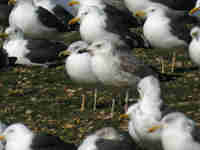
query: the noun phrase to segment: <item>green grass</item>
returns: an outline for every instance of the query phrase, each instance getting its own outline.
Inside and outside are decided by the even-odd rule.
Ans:
[[[36,132],[46,132],[57,135],[65,140],[79,144],[86,135],[96,130],[105,126],[111,126],[125,130],[127,129],[127,120],[120,120],[119,115],[123,113],[123,101],[117,101],[114,118],[110,119],[109,117],[112,103],[111,99],[112,99],[111,89],[108,91],[101,91],[98,96],[97,108],[96,112],[93,112],[93,89],[84,88],[80,88],[80,86],[75,84],[67,77],[63,66],[55,68],[47,68],[31,67],[17,66],[5,72],[0,72],[0,120],[8,124],[18,122],[23,122]],[[182,54],[182,52],[178,52],[177,63],[178,66],[175,71],[174,75],[181,75],[175,81],[165,82],[161,83],[162,87],[162,92],[163,98],[167,104],[174,108],[176,108],[180,111],[184,112],[193,119],[200,123],[200,77],[199,70],[192,69],[194,66],[187,57],[187,54]],[[151,64],[159,70],[160,70],[159,57],[171,54],[163,50],[145,49],[137,49],[135,50],[137,57],[144,59],[146,63]],[[81,104],[81,95],[86,93],[86,106],[85,111],[81,112],[80,110]],[[166,57],[166,73],[170,74],[170,68],[171,56],[168,60]]]

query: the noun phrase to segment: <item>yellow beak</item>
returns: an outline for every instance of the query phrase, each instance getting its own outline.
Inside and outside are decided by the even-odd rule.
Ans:
[[[120,119],[129,119],[129,115],[127,114],[121,114],[120,117]]]
[[[67,4],[70,6],[77,5],[81,3],[78,1],[73,0]]]
[[[67,23],[70,25],[74,24],[80,21],[80,19],[81,18],[77,17],[72,19]]]
[[[195,37],[199,34],[197,32],[193,32],[192,35],[194,37]]]
[[[6,138],[4,136],[0,136],[0,141],[4,140]]]
[[[8,3],[8,5],[12,5],[16,4],[16,0],[9,0]]]
[[[135,15],[139,17],[145,17],[146,15],[147,14],[143,11],[136,11]]]
[[[8,36],[8,34],[4,33],[0,33],[0,38],[7,38]]]
[[[158,126],[154,126],[148,129],[148,132],[152,133],[153,132],[154,132],[159,129],[163,127],[162,125],[156,125]]]
[[[68,50],[65,50],[59,53],[59,57],[68,56],[72,53]]]
[[[193,8],[193,9],[189,11],[189,15],[191,15],[200,10],[200,7],[196,8]]]

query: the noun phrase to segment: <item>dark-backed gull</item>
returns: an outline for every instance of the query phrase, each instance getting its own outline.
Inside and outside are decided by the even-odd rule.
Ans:
[[[9,57],[16,57],[17,59],[16,64],[31,65],[47,66],[53,63],[53,65],[55,60],[60,59],[58,56],[61,51],[66,49],[67,47],[64,43],[52,41],[44,40],[36,40],[25,38],[24,39],[23,32],[19,29],[10,27],[6,29],[5,33],[1,34],[0,36],[2,37],[6,37],[6,39],[4,42],[3,47],[6,51],[7,52]]]
[[[87,5],[80,7],[79,12],[76,18],[72,19],[69,23],[69,24],[73,24],[79,21],[80,21],[80,32],[82,40],[86,41],[90,43],[91,43],[98,40],[105,39],[109,40],[118,44],[122,44],[127,45],[132,48],[139,47],[148,47],[148,43],[140,36],[135,33],[131,32],[129,32],[128,28],[119,22],[115,18],[112,14],[108,14],[101,9],[95,6],[85,6]]]
[[[71,143],[67,143],[61,140],[59,137],[47,134],[36,134],[34,133],[28,128],[23,124],[19,123],[15,123],[7,127],[1,135],[0,138],[1,140],[5,140],[6,141],[5,150],[48,150],[75,150],[77,149],[75,145]]]
[[[198,21],[195,17],[189,16],[187,12],[182,12],[170,10],[167,8],[162,8],[157,6],[153,6],[148,8],[143,11],[138,11],[137,10],[136,15],[141,16],[145,16],[147,17],[144,24],[143,29],[143,31],[144,35],[149,42],[152,47],[159,48],[169,50],[173,48],[182,49],[187,49],[190,42],[191,41],[190,32],[189,28],[187,28],[186,24],[190,24]],[[174,72],[175,64],[175,57],[176,53],[174,50],[173,54],[172,65],[172,72]]]
[[[136,150],[136,146],[134,142],[131,138],[129,134],[124,132],[122,133],[121,131],[121,133],[117,131],[113,128],[109,127],[105,127],[105,128],[100,129],[95,132],[95,133],[88,136],[86,138],[78,148],[78,150]]]
[[[146,9],[151,6],[164,7],[173,9],[178,10],[189,10],[193,8],[194,7],[197,0],[183,1],[185,0],[124,0],[125,3],[127,8],[132,12],[134,12],[134,13],[139,10],[143,10]]]
[[[16,27],[21,29],[27,37],[38,39],[44,39],[59,40],[63,40],[63,33],[66,32],[71,31],[71,30],[65,19],[66,17],[61,16],[59,10],[59,14],[57,16],[51,12],[44,8],[40,6],[37,6],[33,0],[10,0],[11,4],[12,3],[16,2],[15,6],[11,13],[9,17],[9,23],[11,27]]]

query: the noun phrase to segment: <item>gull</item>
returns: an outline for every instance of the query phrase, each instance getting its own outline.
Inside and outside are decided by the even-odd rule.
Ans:
[[[129,10],[130,12],[134,12],[134,13],[139,10],[144,10],[151,6],[163,7],[177,10],[189,10],[193,8],[194,7],[197,0],[193,0],[187,1],[179,0],[173,1],[175,0],[164,0],[166,1],[162,0],[124,0],[124,2],[126,6]]]
[[[155,124],[158,124],[161,120],[163,116],[164,116],[171,111],[164,104],[163,100],[161,97],[161,91],[160,84],[158,79],[151,75],[141,79],[137,86],[137,90],[138,90],[140,97],[140,99],[138,99],[138,102],[130,106],[127,111],[126,114],[121,116],[123,119],[123,117],[127,118],[127,116],[130,120],[128,126],[129,133],[132,137],[134,141],[139,144],[139,146],[147,149],[156,150],[162,150],[161,141],[161,135],[160,131],[158,131],[154,133],[150,133],[149,134],[148,129]]]
[[[178,112],[174,113],[171,113],[165,116],[160,124],[161,125],[156,125],[149,129],[149,132],[155,132],[159,129],[161,130],[161,134],[162,144],[164,150],[199,150],[200,148],[200,131],[195,122],[186,116],[182,113]]]
[[[115,88],[116,90],[120,90],[120,92],[124,90],[130,89],[134,91],[136,88],[138,82],[143,78],[149,75],[153,75],[157,77],[162,78],[161,80],[167,80],[167,79],[156,71],[150,66],[146,64],[144,64],[142,60],[140,60],[133,55],[130,49],[127,49],[127,47],[123,45],[119,45],[107,40],[100,40],[102,41],[97,41],[93,43],[88,48],[88,50],[92,58],[91,62],[92,68],[92,70],[102,84],[109,87]],[[126,109],[126,104],[125,106],[125,111]]]
[[[79,20],[80,22],[80,29],[79,29],[82,40],[83,40],[89,43],[103,39],[106,39],[111,41],[120,45],[127,45],[131,48],[140,47],[148,47],[148,43],[141,37],[137,35],[134,33],[129,32],[128,28],[119,22],[118,21],[112,14],[108,14],[104,11],[95,6],[90,6],[84,5],[86,6],[80,7],[77,17],[68,22],[70,23],[68,24],[73,24],[78,22]]]
[[[17,64],[21,64],[30,66],[31,65],[42,66],[46,67],[52,64],[56,64],[53,62],[61,58],[57,57],[61,51],[66,49],[67,47],[64,43],[52,41],[44,40],[37,40],[25,38],[22,31],[19,29],[10,27],[6,29],[5,33],[1,34],[0,36],[6,38],[6,39],[3,44],[3,48],[5,49],[8,54],[8,57],[16,57],[17,59],[15,63]]]
[[[115,20],[116,20],[121,24],[125,25],[128,28],[138,27],[140,24],[136,18],[129,12],[122,1],[118,1],[104,0],[71,0],[68,5],[71,6],[75,7],[77,9],[77,13],[81,7],[88,6],[95,6],[102,10],[107,14],[111,14],[114,19]]]
[[[71,30],[65,19],[65,17],[63,18],[60,14],[57,16],[46,9],[40,6],[37,6],[33,0],[11,0],[8,2],[12,3],[16,3],[13,10],[11,12],[9,18],[9,23],[11,27],[15,27],[19,28],[24,32],[25,36],[32,38],[39,39],[62,40],[63,40],[64,33],[70,31],[72,31]]]
[[[186,27],[186,24],[189,24],[197,21],[196,18],[189,16],[188,13],[181,12],[177,11],[173,11],[166,8],[163,8],[155,6],[151,6],[143,11],[137,11],[136,14],[138,16],[146,17],[146,19],[143,28],[143,32],[145,37],[149,42],[152,47],[166,49],[166,50],[170,50],[172,48],[183,49],[187,49],[189,44],[191,40],[190,34],[190,30]],[[177,52],[173,51],[172,66],[171,71],[174,72],[176,57],[176,53]],[[164,72],[164,64],[162,67],[162,71]]]
[[[93,134],[90,135],[86,137],[78,148],[78,150],[135,150],[136,148],[136,146],[134,142],[131,138],[129,134],[127,133],[121,133],[114,129],[114,128],[109,127],[105,127],[103,128],[98,130]]]
[[[195,27],[191,30],[191,34],[192,40],[189,46],[189,55],[192,61],[193,62],[199,66],[200,66],[200,28],[197,26]]]
[[[75,145],[71,143],[67,143],[61,140],[59,137],[51,135],[45,134],[37,134],[33,133],[30,129],[23,124],[21,123],[14,123],[16,124],[12,124],[6,128],[2,134],[1,133],[0,140],[6,141],[5,150],[41,150],[39,149],[46,150],[67,150],[65,149],[71,150],[75,150],[77,149]]]
[[[76,41],[69,46],[66,51],[60,52],[64,55],[69,55],[66,59],[65,64],[65,68],[67,73],[72,80],[77,83],[88,87],[93,86],[91,87],[97,86],[97,85],[99,82],[97,78],[93,72],[91,66],[91,57],[87,51],[86,50],[88,47],[89,46],[87,42],[81,41]],[[94,97],[94,110],[95,112],[96,102],[97,88],[95,88]],[[82,97],[82,108],[80,109],[84,110],[85,97],[86,96]]]

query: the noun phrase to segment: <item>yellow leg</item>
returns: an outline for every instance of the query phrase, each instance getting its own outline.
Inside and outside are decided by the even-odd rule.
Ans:
[[[175,69],[176,61],[176,52],[173,52],[172,60],[171,71],[173,73]]]
[[[81,94],[82,100],[82,102],[80,110],[82,113],[85,109],[86,97],[84,94],[82,96]]]

